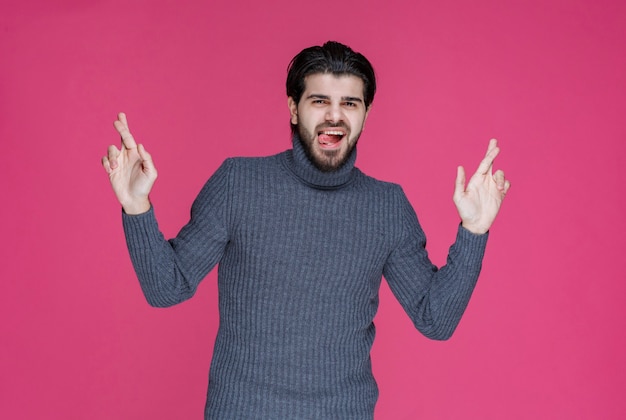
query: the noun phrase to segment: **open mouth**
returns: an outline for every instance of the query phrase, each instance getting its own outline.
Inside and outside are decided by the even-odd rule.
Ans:
[[[341,140],[345,137],[346,133],[342,130],[330,129],[325,130],[318,131],[318,140],[321,147],[327,149],[331,149],[339,147]]]

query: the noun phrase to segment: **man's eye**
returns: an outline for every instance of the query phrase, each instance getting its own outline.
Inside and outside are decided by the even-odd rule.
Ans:
[[[345,102],[344,105],[348,107],[356,107],[356,103],[354,102]]]

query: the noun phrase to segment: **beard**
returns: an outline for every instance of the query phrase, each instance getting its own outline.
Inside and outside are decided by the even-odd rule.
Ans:
[[[309,132],[299,124],[297,127],[299,141],[309,161],[319,170],[326,173],[335,171],[344,166],[352,154],[358,142],[360,134],[359,132],[352,143],[348,143],[348,147],[345,151],[341,150],[320,150],[321,156],[315,153],[314,146],[315,139],[318,132],[326,128],[341,127],[346,129],[346,137],[349,137],[350,131],[345,124],[322,124],[317,127],[313,133]],[[341,141],[348,141],[346,138]]]

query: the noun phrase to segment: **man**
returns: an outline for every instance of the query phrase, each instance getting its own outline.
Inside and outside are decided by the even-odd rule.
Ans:
[[[294,148],[271,157],[227,159],[205,185],[194,202],[190,221],[173,240],[166,241],[158,229],[148,194],[158,174],[147,151],[132,138],[124,113],[114,124],[122,139],[121,149],[111,145],[102,162],[123,209],[123,222],[131,258],[147,300],[154,306],[170,306],[190,298],[203,278],[219,262],[218,277],[220,322],[211,365],[205,417],[220,419],[372,419],[378,392],[372,373],[369,354],[374,338],[373,320],[378,306],[378,293],[382,275],[420,333],[437,340],[449,338],[463,314],[479,274],[488,231],[510,186],[501,170],[492,175],[492,164],[500,149],[492,139],[486,156],[466,188],[464,169],[459,167],[453,199],[462,218],[455,244],[450,249],[448,264],[440,269],[431,264],[425,250],[425,236],[401,187],[366,176],[355,167],[356,145],[368,115],[376,87],[374,72],[366,58],[340,43],[329,42],[320,47],[306,48],[293,59],[288,70],[287,91]]]

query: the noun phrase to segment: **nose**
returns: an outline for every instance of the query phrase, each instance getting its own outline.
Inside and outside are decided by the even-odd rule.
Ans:
[[[343,114],[341,108],[339,104],[333,104],[331,103],[327,108],[325,117],[326,121],[334,123],[338,122],[343,121]]]

